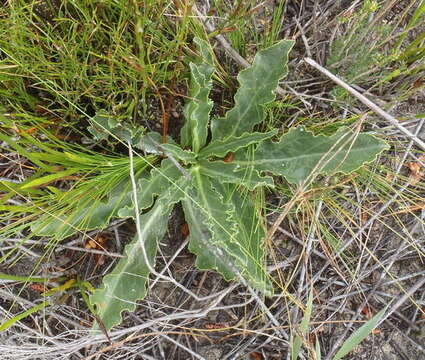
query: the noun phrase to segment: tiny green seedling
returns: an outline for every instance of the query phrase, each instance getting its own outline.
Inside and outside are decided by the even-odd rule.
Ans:
[[[356,133],[345,127],[330,136],[314,135],[303,127],[295,128],[280,136],[277,131],[257,132],[253,130],[265,117],[264,105],[275,99],[274,91],[278,83],[287,73],[288,54],[293,45],[293,41],[284,40],[257,53],[252,66],[240,72],[238,78],[240,86],[235,96],[234,106],[224,117],[209,118],[213,103],[209,98],[214,70],[213,59],[208,43],[195,37],[201,60],[190,64],[191,76],[189,100],[184,110],[186,122],[181,132],[181,143],[169,142],[161,145],[161,135],[153,132],[142,135],[133,130],[118,129],[116,124],[104,116],[95,118],[98,124],[132,146],[163,159],[158,167],[154,167],[149,174],[133,174],[112,190],[102,203],[90,212],[91,220],[81,228],[81,217],[44,221],[32,227],[37,234],[62,238],[82,229],[105,227],[112,217],[133,217],[140,226],[137,236],[125,249],[125,256],[103,280],[103,286],[95,291],[90,300],[96,307],[97,314],[108,329],[120,324],[122,311],[134,311],[136,302],[144,297],[149,276],[153,269],[158,246],[165,234],[169,217],[175,204],[181,202],[189,230],[189,250],[196,255],[197,268],[217,270],[226,280],[237,279],[266,295],[273,294],[272,282],[265,268],[264,238],[266,234],[261,215],[254,206],[248,192],[263,186],[274,187],[274,180],[270,175],[281,176],[294,185],[305,186],[318,174],[348,173],[371,161],[388,146],[385,142],[369,134]],[[94,126],[91,131],[96,134]]]

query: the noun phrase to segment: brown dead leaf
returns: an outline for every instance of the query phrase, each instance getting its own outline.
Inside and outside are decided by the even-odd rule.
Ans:
[[[105,251],[107,250],[107,244],[108,240],[107,237],[100,235],[102,234],[97,234],[95,237],[87,240],[84,247],[87,249],[89,249]],[[105,258],[103,254],[94,254],[95,261],[97,266],[103,266],[105,262]]]
[[[425,82],[424,79],[417,79],[413,84],[413,88],[415,89],[419,88],[424,85]]]
[[[190,233],[188,224],[185,222],[181,227],[181,233],[183,236],[183,238],[187,238],[188,237]]]
[[[228,27],[224,28],[220,31],[223,33],[227,33],[236,31],[238,29],[235,27]]]
[[[369,306],[364,306],[361,311],[361,313],[365,315],[367,319],[371,319],[372,317],[372,312]]]
[[[101,266],[105,264],[105,256],[102,254],[96,254],[96,264],[97,266]]]
[[[101,235],[96,235],[94,238],[87,240],[84,247],[87,249],[105,250],[105,246],[107,242],[107,238]]]
[[[226,324],[222,323],[207,323],[203,326],[207,329],[210,330],[220,329],[223,329],[229,327]]]
[[[407,162],[406,165],[409,169],[410,170],[409,177],[411,181],[411,184],[414,185],[418,182],[423,178],[425,174],[424,170],[419,162]],[[421,161],[424,159],[420,159]]]
[[[231,152],[227,153],[227,154],[223,160],[223,161],[227,163],[232,162],[234,158],[234,154]]]
[[[361,214],[361,219],[362,223],[366,223],[369,219],[370,217],[368,212],[366,211],[362,211]]]
[[[264,360],[264,357],[258,352],[253,352],[249,354],[251,359],[254,360]]]
[[[386,177],[385,177],[388,182],[392,182],[393,181],[395,177],[393,173],[389,172],[387,172]]]
[[[48,290],[43,284],[35,283],[34,284],[30,284],[29,286],[31,289],[40,293],[46,292]]]

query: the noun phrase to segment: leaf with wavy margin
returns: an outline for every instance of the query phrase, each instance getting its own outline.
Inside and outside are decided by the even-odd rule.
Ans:
[[[153,208],[148,212],[140,216],[141,229],[141,233],[137,235],[132,242],[125,247],[124,253],[127,257],[121,258],[111,273],[104,277],[102,288],[96,289],[94,293],[90,298],[90,302],[96,306],[97,314],[106,328],[109,329],[121,323],[121,315],[123,311],[134,311],[136,307],[136,301],[143,299],[146,295],[147,290],[146,288],[150,272],[150,267],[154,267],[158,244],[164,236],[167,229],[168,220],[174,204],[182,199],[185,195],[185,190],[187,186],[187,179],[182,176],[175,185],[168,188],[156,202]],[[144,247],[146,252],[144,253],[140,241],[143,241]],[[97,323],[92,327],[97,330]]]
[[[237,137],[246,132],[251,132],[254,126],[264,120],[265,114],[263,105],[274,100],[275,96],[274,92],[280,79],[287,75],[288,71],[287,63],[288,61],[288,55],[294,43],[292,40],[282,40],[274,45],[258,52],[255,56],[252,66],[244,70],[240,71],[237,78],[240,84],[240,86],[235,95],[235,104],[233,108],[226,113],[225,118],[212,119],[212,128],[213,140],[220,140],[228,138],[232,136]]]
[[[69,214],[64,214],[64,209],[59,213],[48,213],[44,215],[39,219],[31,223],[31,230],[34,235],[54,237],[55,239],[60,240],[72,235],[79,231],[86,231],[94,229],[101,229],[107,226],[110,220],[117,215],[118,210],[123,206],[131,204],[130,189],[130,180],[126,179],[114,187],[109,193],[105,201],[98,198],[91,198],[91,194],[81,194],[85,197],[77,202],[79,203],[72,207],[73,212]]]
[[[231,184],[221,185],[215,181],[214,184],[216,190],[228,201],[232,203],[235,210],[234,219],[238,225],[237,243],[240,249],[245,255],[248,261],[242,263],[241,272],[243,276],[251,286],[267,295],[271,295],[273,291],[269,275],[267,274],[265,264],[265,243],[266,233],[263,220],[254,205],[249,193],[244,194],[238,186]]]
[[[137,188],[138,198],[137,196],[139,210],[147,209],[152,205],[155,197],[164,193],[167,189],[178,181],[183,175],[177,167],[168,159],[164,159],[161,163],[160,167],[152,169],[149,177],[140,179],[137,184]],[[121,204],[120,208],[117,213],[117,216],[125,218],[126,217],[135,217],[134,204],[130,201],[126,204]]]
[[[208,98],[212,85],[211,77],[215,70],[212,57],[209,49],[209,45],[206,41],[194,37],[194,41],[198,46],[203,62],[199,64],[190,63],[191,74],[191,78],[189,96],[189,102],[185,105],[184,114],[186,122],[181,131],[181,147],[192,146],[192,150],[196,153],[205,145],[207,138],[208,132],[209,114],[214,103]]]
[[[171,144],[167,143],[168,144],[161,144],[160,148],[165,152],[163,153],[167,156],[173,156],[174,158],[182,161],[186,164],[193,163],[196,161],[196,157],[195,153],[189,150],[184,150],[178,145]]]
[[[201,150],[199,154],[199,157],[205,158],[213,156],[217,157],[221,157],[225,156],[228,152],[235,152],[240,149],[248,146],[254,144],[260,143],[260,142],[272,137],[277,134],[277,130],[275,130],[265,133],[253,132],[255,133],[246,133],[238,137],[230,137],[223,140],[217,140],[212,142]]]
[[[133,146],[147,153],[150,153],[158,155],[162,155],[163,151],[161,149],[162,141],[162,135],[157,132],[152,131],[144,134],[138,140],[138,142]],[[174,140],[170,137],[167,137],[168,144],[178,146]]]
[[[190,197],[182,201],[190,232],[189,249],[197,255],[197,266],[201,269],[212,269],[221,273],[226,280],[235,279],[238,273],[252,286],[267,294],[271,294],[272,288],[264,268],[264,253],[262,249],[262,243],[265,233],[256,216],[252,204],[248,198],[244,199],[237,194],[236,187],[225,188],[217,182],[213,182],[198,171],[193,173],[195,188]]]
[[[338,172],[349,173],[357,169],[366,163],[373,161],[379,153],[388,148],[386,142],[372,135],[363,133],[355,133],[347,128],[343,128],[331,136],[319,135],[315,136],[312,132],[307,131],[303,126],[291,130],[282,136],[278,142],[267,140],[259,145],[251,159],[247,159],[246,154],[241,151],[235,154],[232,164],[238,165],[242,168],[252,167],[258,171],[266,171],[284,177],[291,183],[299,184],[308,179],[313,173],[330,175]]]
[[[263,186],[269,186],[273,187],[274,185],[273,179],[269,176],[263,176],[252,166],[241,166],[237,163],[233,162],[228,163],[221,161],[216,161],[200,160],[198,163],[202,174],[214,179],[218,179],[224,183],[231,183],[244,186],[253,191],[256,187]]]
[[[120,123],[114,118],[110,115],[104,110],[101,110],[96,113],[96,115],[89,120],[91,124],[87,129],[93,136],[97,141],[107,140],[112,137],[116,140],[118,139],[124,143],[131,142],[132,144],[136,144],[142,132],[142,128],[140,127],[137,128],[129,125],[129,124],[124,125]]]
[[[50,214],[45,215],[31,225],[31,229],[35,235],[42,236],[50,236],[60,240],[72,235],[79,231],[87,231],[93,229],[101,229],[106,227],[111,219],[115,217],[134,217],[135,215],[131,194],[131,183],[129,178],[128,178],[115,187],[107,196],[105,202],[98,199],[86,199],[81,200],[81,206],[75,206],[80,210],[68,215],[56,214],[53,216]],[[164,159],[161,164],[161,167],[152,169],[149,177],[143,177],[138,180],[138,201],[139,209],[142,210],[152,206],[155,196],[162,194],[169,186],[180,178],[182,174],[169,159]]]
[[[197,200],[196,196],[192,193],[192,199],[187,199],[182,202],[185,218],[190,230],[188,249],[194,254],[197,255],[196,262],[197,267],[202,270],[213,270],[217,271],[228,281],[233,279],[236,277],[233,266],[229,257],[222,249],[214,246],[210,243],[211,237],[211,232],[207,223],[207,218],[208,216],[201,212],[193,200]]]

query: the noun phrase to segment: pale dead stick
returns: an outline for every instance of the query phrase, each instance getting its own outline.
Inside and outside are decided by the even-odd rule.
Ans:
[[[367,106],[373,111],[382,117],[394,126],[396,127],[404,134],[417,144],[421,148],[425,151],[425,143],[412,133],[400,124],[398,120],[386,112],[374,103],[361,94],[339,78],[310,58],[304,58],[304,61],[315,68],[328,77],[337,84],[341,86],[360,101]]]

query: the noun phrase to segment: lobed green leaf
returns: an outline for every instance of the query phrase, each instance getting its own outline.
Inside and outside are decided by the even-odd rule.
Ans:
[[[231,203],[235,210],[234,217],[238,227],[239,231],[235,240],[238,247],[234,248],[228,248],[229,252],[237,259],[243,259],[236,264],[242,275],[247,282],[256,289],[269,296],[273,294],[273,288],[265,266],[265,243],[266,233],[264,223],[256,209],[251,198],[248,193],[243,194],[238,186],[228,184],[221,187],[216,186],[220,193]]]
[[[160,167],[152,169],[150,176],[147,178],[142,178],[138,181],[137,190],[138,198],[137,198],[139,210],[147,209],[152,205],[156,196],[160,196],[175,184],[176,184],[183,174],[179,170],[170,159],[164,159],[161,163]],[[135,213],[134,204],[132,203],[130,194],[129,195],[130,200],[125,203],[121,203],[120,208],[116,214],[120,217],[135,217]]]
[[[258,124],[264,119],[265,115],[263,105],[275,100],[274,92],[280,79],[287,75],[288,71],[288,55],[294,43],[292,40],[283,40],[266,49],[260,51],[256,54],[252,66],[240,72],[237,78],[240,84],[240,86],[235,95],[235,104],[233,108],[227,112],[224,118],[220,118],[212,120],[212,130],[213,140],[220,140],[232,137],[238,137],[247,132],[251,132],[256,124]]]
[[[260,143],[260,142],[270,138],[277,134],[277,130],[275,130],[265,133],[260,133],[256,132],[252,133],[246,133],[238,137],[231,136],[231,137],[221,140],[217,140],[212,142],[201,150],[198,157],[205,158],[213,156],[217,157],[221,157],[225,156],[228,152],[235,152],[240,149],[248,146],[254,144]]]
[[[190,163],[194,163],[196,161],[196,157],[195,153],[189,150],[183,150],[180,146],[172,144],[166,143],[168,144],[161,144],[160,148],[161,148],[166,156],[172,156],[177,159],[182,161],[186,164]]]
[[[125,252],[126,257],[121,259],[111,273],[104,277],[102,288],[96,290],[90,298],[91,303],[96,305],[97,314],[107,329],[109,329],[121,323],[121,315],[123,311],[134,311],[136,307],[136,301],[144,298],[147,292],[146,288],[150,272],[150,269],[154,267],[158,245],[160,241],[164,236],[167,229],[168,220],[174,204],[182,199],[185,195],[188,184],[186,178],[181,177],[178,182],[168,188],[157,200],[153,208],[146,213],[140,216],[141,229],[141,233],[137,234],[133,241],[125,247]],[[93,329],[97,329],[97,324],[95,324]],[[141,243],[143,241],[144,252]]]
[[[158,201],[154,208],[146,214],[141,216],[141,223],[143,227],[143,245],[145,249],[146,257],[143,254],[140,241],[140,237],[136,235],[133,241],[125,247],[124,253],[126,257],[121,259],[110,274],[106,275],[103,279],[103,287],[96,290],[90,298],[91,303],[96,305],[97,314],[106,328],[109,329],[121,323],[121,311],[134,311],[136,307],[136,301],[143,298],[146,294],[146,287],[150,271],[146,261],[153,267],[159,241],[163,238],[167,228],[168,218],[171,211],[171,207],[165,205],[163,201]],[[97,329],[97,324],[93,327]]]
[[[357,169],[366,163],[374,160],[379,153],[388,148],[386,143],[372,135],[355,133],[346,128],[342,128],[338,132],[331,136],[320,135],[316,136],[302,127],[292,129],[281,137],[278,142],[267,140],[261,143],[256,150],[252,159],[248,159],[245,153],[241,151],[235,154],[233,163],[238,165],[242,168],[251,166],[258,171],[266,171],[284,177],[291,183],[300,184],[314,174],[325,174],[329,175],[338,172],[349,173]]]
[[[234,162],[213,161],[201,160],[198,163],[202,174],[212,178],[213,179],[218,179],[224,183],[232,183],[247,187],[248,189],[253,190],[257,187],[262,186],[269,186],[273,187],[274,185],[273,179],[269,176],[262,176],[253,166],[242,166]]]
[[[201,269],[212,269],[221,273],[226,280],[234,279],[240,274],[251,286],[267,294],[272,294],[272,288],[267,274],[264,269],[264,253],[263,244],[265,233],[252,204],[248,197],[241,197],[237,188],[232,185],[225,187],[203,175],[199,171],[194,173],[195,183],[195,188],[190,197],[183,200],[183,206],[190,230],[189,249],[197,255],[196,265]]]
[[[35,235],[42,236],[49,236],[60,240],[72,235],[79,231],[85,231],[105,228],[113,217],[136,217],[132,200],[131,182],[129,177],[122,181],[108,193],[105,200],[92,198],[90,193],[85,194],[83,199],[79,201],[80,204],[73,207],[74,211],[69,214],[46,214],[36,221],[32,222],[31,229]],[[169,159],[164,159],[161,164],[161,167],[153,169],[148,177],[141,177],[138,181],[138,206],[141,211],[152,206],[155,197],[162,194],[166,190],[182,176],[182,174]]]
[[[90,119],[91,126],[88,127],[88,131],[92,134],[95,139],[99,141],[106,140],[111,136],[122,141],[123,142],[127,143],[129,142],[133,144],[137,143],[142,131],[141,127],[137,128],[126,125],[125,126],[121,124],[115,119],[109,115],[106,111],[98,111],[94,117]]]
[[[211,77],[215,70],[212,57],[209,48],[209,44],[205,41],[199,38],[195,38],[194,41],[198,46],[203,62],[199,64],[190,63],[191,74],[191,78],[189,96],[190,100],[186,105],[184,109],[184,114],[186,122],[181,131],[181,144],[183,147],[192,146],[192,150],[196,153],[205,145],[207,138],[208,132],[209,114],[214,103],[208,98],[212,85]]]
[[[178,146],[170,136],[167,140],[169,142],[166,144],[162,144],[162,135],[157,132],[152,131],[140,136],[137,143],[133,146],[147,153],[157,154],[158,155],[162,155],[163,151],[162,152],[161,146],[168,145]]]
[[[196,259],[196,266],[202,270],[214,270],[220,273],[226,280],[230,280],[234,279],[236,275],[230,259],[223,251],[221,248],[216,248],[210,243],[211,237],[211,232],[209,227],[207,224],[208,216],[201,211],[194,201],[198,200],[194,192],[191,195],[191,199],[186,199],[182,201],[185,218],[190,230],[188,250],[197,256]]]
[[[232,216],[235,209],[229,204],[224,202],[224,200],[220,194],[216,192],[213,186],[212,181],[209,177],[202,175],[202,174],[199,168],[195,168],[192,173],[193,177],[194,193],[196,190],[196,203],[200,209],[199,210],[209,217],[207,221],[215,230],[211,238],[211,242],[213,245],[216,241],[221,243],[223,238],[231,238],[236,234],[238,230]]]
[[[145,153],[152,154],[161,155],[162,153],[159,147],[160,143],[161,145],[162,137],[158,132],[149,132],[141,136],[139,140],[134,146],[135,147],[145,152]]]

